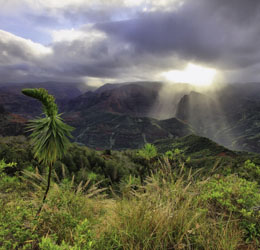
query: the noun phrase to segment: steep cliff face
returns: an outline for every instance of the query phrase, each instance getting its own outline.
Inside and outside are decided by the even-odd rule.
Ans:
[[[241,88],[233,85],[233,91],[230,85],[210,97],[196,92],[192,92],[188,95],[183,96],[178,105],[176,117],[190,124],[194,129],[197,134],[205,136],[214,140],[223,145],[236,150],[244,150],[256,152],[260,152],[260,92],[257,92],[258,88],[258,84],[248,85],[249,91],[243,84]]]
[[[153,105],[157,97],[158,93],[158,87],[150,88],[136,84],[127,84],[125,85],[116,85],[112,87],[111,85],[102,87],[94,92],[88,92],[70,101],[67,106],[67,110],[70,111],[74,110],[75,111],[85,110],[97,112],[109,112],[125,114],[137,116],[148,116]]]
[[[221,126],[220,111],[216,102],[211,98],[203,94],[192,91],[189,95],[184,95],[181,99],[179,103],[177,108],[176,117],[181,120],[185,121],[193,127],[197,134],[208,136],[210,136],[213,134],[217,127]]]

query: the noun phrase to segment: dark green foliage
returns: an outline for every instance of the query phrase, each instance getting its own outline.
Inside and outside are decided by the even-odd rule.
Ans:
[[[14,172],[20,172],[25,169],[29,166],[38,166],[38,162],[34,159],[32,151],[32,148],[28,141],[28,139],[23,136],[18,136],[14,137],[0,137],[0,159],[4,159],[7,163],[13,162],[17,163],[16,167],[11,169],[7,172],[14,175]]]
[[[185,137],[177,139],[161,140],[154,143],[160,153],[168,153],[169,159],[173,157],[172,162],[176,162],[176,159],[182,158],[182,162],[185,162],[185,165],[193,169],[200,169],[205,174],[214,172],[215,173],[221,173],[227,175],[233,173],[239,174],[242,177],[252,180],[252,174],[245,174],[248,173],[252,173],[252,171],[245,170],[244,164],[249,158],[255,165],[260,165],[260,158],[259,154],[249,153],[248,152],[232,151],[204,137],[194,135],[190,135]],[[181,150],[181,155],[172,157],[176,149]],[[258,181],[256,177],[256,180],[253,176],[253,179]]]
[[[74,180],[78,183],[82,180],[86,180],[87,173],[92,172],[98,176],[98,180],[105,179],[111,184],[111,180],[115,184],[120,182],[122,178],[122,174],[126,175],[130,174],[137,177],[140,176],[144,180],[146,176],[151,174],[151,171],[156,170],[152,162],[163,158],[165,154],[158,153],[154,158],[148,159],[142,155],[145,151],[145,148],[138,151],[130,150],[119,152],[111,151],[111,155],[104,154],[104,152],[98,151],[82,146],[76,144],[72,144],[63,157],[54,164],[54,168],[60,179],[63,179],[62,166],[64,167],[66,176],[71,178],[74,174],[77,178]],[[236,173],[241,177],[251,181],[255,180],[259,182],[257,166],[260,166],[260,156],[256,154],[245,153],[241,152],[233,152],[226,154],[218,153],[214,147],[205,155],[204,149],[198,152],[188,153],[185,149],[179,142],[174,150],[172,142],[166,155],[173,167],[177,167],[183,162],[187,168],[198,169],[202,168],[201,173],[208,174],[221,173],[226,175]],[[17,166],[9,171],[21,171],[25,169],[29,166],[38,167],[41,172],[45,172],[44,167],[34,160],[31,151],[31,147],[27,140],[23,137],[8,137],[4,138],[0,138],[0,157],[5,158],[6,162],[17,162]],[[78,173],[84,169],[86,173],[84,178]],[[244,164],[249,158],[251,163]],[[252,167],[253,163],[257,167]],[[183,140],[186,140],[184,136]]]
[[[236,154],[232,151],[224,147],[219,145],[216,143],[205,137],[201,137],[196,135],[189,135],[184,137],[176,139],[172,139],[162,140],[155,142],[155,146],[157,147],[159,152],[165,152],[168,150],[175,149],[177,148],[182,150],[185,154],[193,157],[194,158],[201,158],[202,156],[206,157],[207,156],[216,156],[221,153],[225,153],[227,155],[231,156],[235,156]]]
[[[158,160],[159,156],[158,158],[157,148],[153,145],[148,143],[146,144],[145,144],[143,148],[137,151],[136,155],[133,158],[134,162],[137,164],[137,168],[138,174],[141,180],[141,183],[143,183],[146,176],[148,176],[153,173],[156,169],[154,165],[154,163]]]
[[[56,161],[56,159],[60,159],[63,155],[69,144],[69,141],[67,137],[70,137],[70,131],[72,131],[72,128],[63,122],[59,114],[53,120],[48,117],[35,119],[30,121],[29,127],[29,131],[32,131],[31,136],[33,147],[35,157],[39,159],[39,161],[45,164],[52,163]]]

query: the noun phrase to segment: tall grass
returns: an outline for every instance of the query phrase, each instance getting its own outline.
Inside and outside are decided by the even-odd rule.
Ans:
[[[190,174],[186,175],[180,170],[173,173],[169,167],[164,164],[164,167],[151,177],[147,179],[145,185],[141,186],[136,190],[131,190],[131,196],[116,201],[110,209],[110,212],[104,216],[101,231],[98,233],[102,235],[97,241],[97,248],[118,249],[238,249],[243,235],[242,230],[237,226],[237,222],[231,218],[229,220],[219,217],[212,217],[208,216],[209,207],[200,205],[201,201],[199,197],[200,191],[195,184],[195,178]]]
[[[0,249],[38,249],[51,250],[72,249],[76,250],[83,249],[159,249],[217,249],[221,250],[242,249],[257,249],[257,239],[246,241],[246,233],[241,223],[243,218],[223,207],[219,206],[218,201],[214,197],[206,196],[208,187],[214,188],[214,177],[198,178],[199,173],[194,174],[183,166],[173,168],[166,159],[163,163],[158,163],[158,169],[142,184],[132,177],[120,184],[121,194],[116,193],[113,197],[108,197],[104,194],[104,190],[88,182],[75,185],[73,180],[68,180],[64,174],[62,181],[57,178],[51,187],[49,195],[43,208],[41,216],[35,221],[33,216],[41,200],[44,185],[42,176],[38,173],[27,173],[24,179],[32,190],[25,200],[24,196],[3,204],[0,201],[0,208],[2,212],[0,218],[0,225],[9,216],[17,219],[22,226],[12,226],[11,221],[6,224],[5,231],[1,230],[0,241]],[[22,234],[25,227],[27,234]],[[233,178],[232,183],[238,179]],[[239,189],[235,194],[239,195]],[[8,229],[8,225],[12,227]]]

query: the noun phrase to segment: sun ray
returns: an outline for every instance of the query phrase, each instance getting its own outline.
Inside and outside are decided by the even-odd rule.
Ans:
[[[166,80],[170,82],[181,83],[186,83],[198,86],[208,86],[212,84],[216,75],[217,71],[215,69],[211,68],[204,67],[190,63],[189,63],[185,69],[183,70],[174,70],[162,73],[162,76],[167,79]]]

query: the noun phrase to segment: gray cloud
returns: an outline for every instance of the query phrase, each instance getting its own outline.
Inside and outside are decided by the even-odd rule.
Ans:
[[[150,53],[160,55],[165,55],[171,53],[176,54],[185,59],[190,60],[196,60],[201,62],[215,64],[219,67],[228,67],[235,68],[253,65],[259,61],[259,46],[256,42],[260,37],[260,28],[259,23],[260,12],[259,10],[260,2],[255,0],[245,1],[233,1],[215,0],[210,1],[202,0],[200,1],[188,1],[181,10],[166,13],[158,12],[145,14],[141,14],[138,18],[131,20],[101,23],[96,25],[97,28],[122,41],[129,42],[134,46],[139,53]]]
[[[179,8],[158,8],[152,11],[142,12],[140,8],[135,9],[133,15],[128,15],[128,18],[120,21],[114,21],[119,14],[121,7],[122,13],[128,8],[124,5],[111,7],[107,10],[103,9],[86,8],[80,9],[80,5],[70,9],[62,9],[63,18],[72,19],[78,13],[80,23],[84,20],[95,20],[96,24],[92,26],[86,25],[79,29],[79,35],[72,39],[55,41],[47,47],[32,42],[12,35],[7,32],[2,32],[0,38],[0,67],[1,81],[13,80],[17,78],[22,79],[82,79],[86,77],[105,78],[114,79],[120,81],[126,79],[158,80],[157,76],[160,72],[184,67],[185,63],[190,62],[208,65],[222,70],[228,79],[232,81],[256,79],[259,75],[260,47],[259,41],[260,37],[260,0],[195,0],[188,0]],[[40,15],[30,16],[37,22],[43,22],[47,25],[55,24],[55,20],[49,14],[44,16]]]

